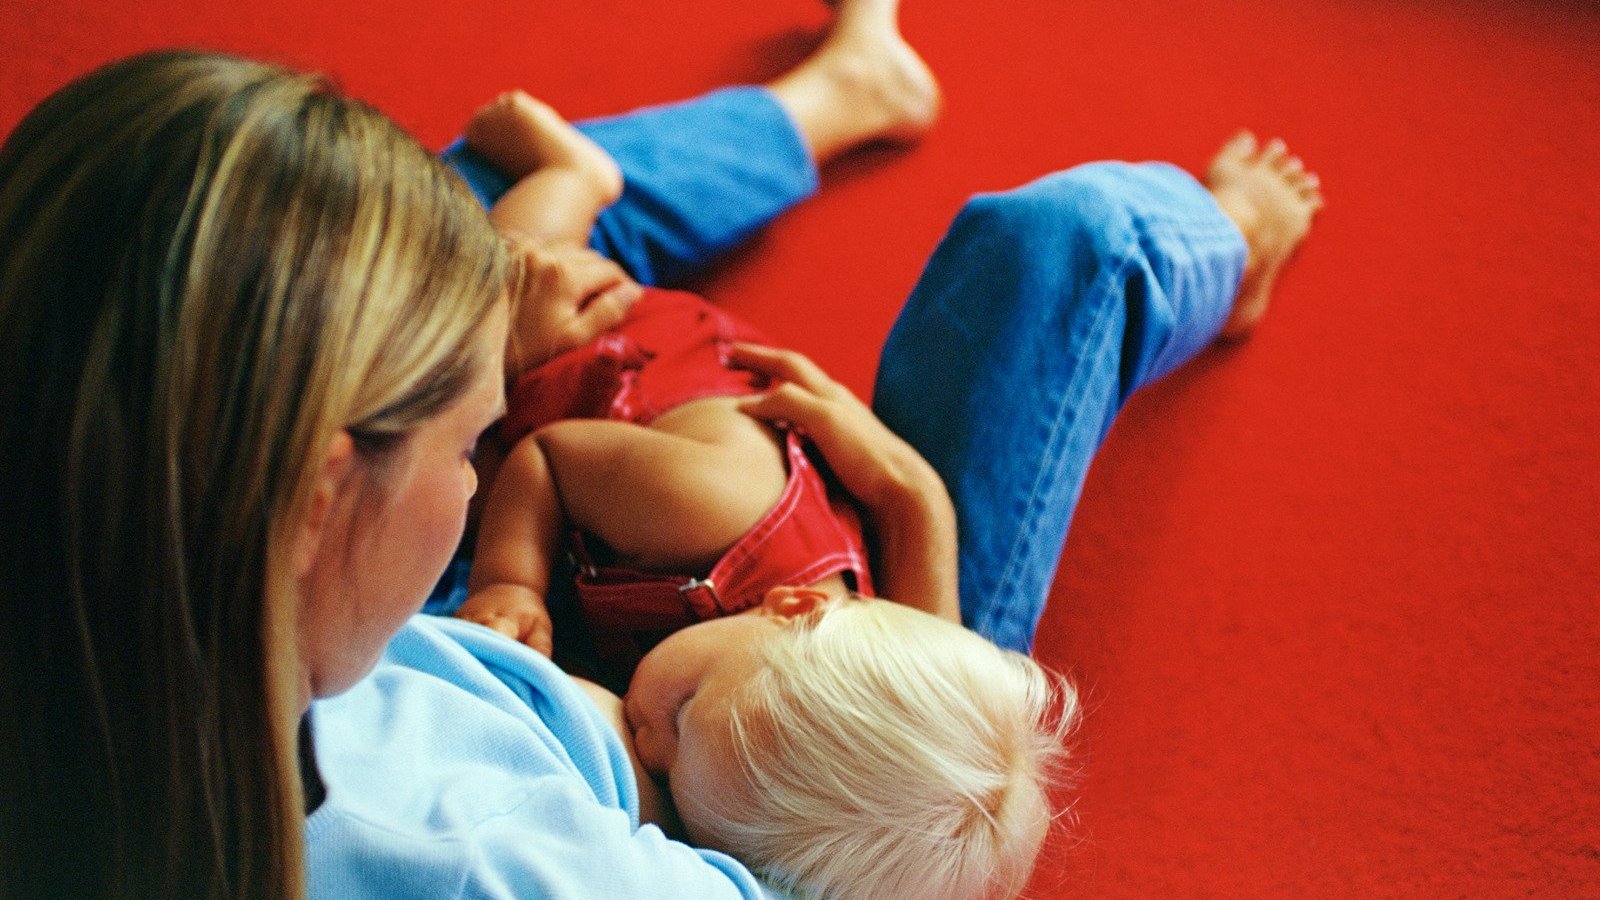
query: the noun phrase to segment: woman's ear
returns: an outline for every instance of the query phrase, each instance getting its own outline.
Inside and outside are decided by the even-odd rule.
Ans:
[[[832,596],[827,591],[814,587],[779,586],[770,589],[763,597],[762,608],[764,613],[786,621],[802,617],[813,613],[832,600]]]
[[[349,431],[339,430],[329,442],[305,517],[296,530],[294,553],[295,574],[297,578],[303,578],[309,573],[321,550],[325,539],[329,514],[341,492],[346,489],[349,474],[354,462],[354,443]]]

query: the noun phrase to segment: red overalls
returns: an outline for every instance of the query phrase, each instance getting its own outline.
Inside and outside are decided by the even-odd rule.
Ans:
[[[789,477],[776,505],[729,549],[704,577],[652,573],[596,564],[584,543],[594,538],[575,532],[570,543],[576,565],[577,595],[602,663],[613,677],[625,679],[647,649],[672,632],[702,620],[739,612],[759,604],[768,589],[782,585],[805,586],[835,573],[851,573],[858,591],[872,592],[859,514],[845,492],[829,485],[808,456],[807,442],[793,430],[785,433]],[[693,294],[647,289],[618,328],[523,375],[511,390],[501,432],[508,445],[547,423],[570,418],[606,418],[645,425],[672,407],[700,397],[755,394],[767,388],[764,377],[728,366],[727,347],[732,341],[768,342],[759,332]]]

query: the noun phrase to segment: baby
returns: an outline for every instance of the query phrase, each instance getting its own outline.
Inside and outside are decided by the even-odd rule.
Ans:
[[[557,559],[572,555],[578,600],[608,682],[628,686],[616,722],[646,779],[665,780],[684,832],[696,844],[726,851],[797,897],[1009,898],[1023,889],[1053,816],[1048,794],[1076,708],[1075,694],[1025,656],[1001,649],[960,626],[955,593],[954,515],[937,475],[847,391],[798,354],[759,346],[760,334],[693,295],[646,289],[616,330],[517,377],[500,437],[510,446],[483,508],[467,600],[458,612],[550,654],[553,628],[546,604]],[[611,159],[546,105],[514,92],[480,109],[467,129],[468,144],[518,183],[490,210],[497,227],[542,246],[582,245],[600,210],[619,196],[623,179]],[[877,588],[901,602],[874,599]]]

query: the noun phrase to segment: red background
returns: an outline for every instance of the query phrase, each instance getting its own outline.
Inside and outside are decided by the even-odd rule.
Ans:
[[[1254,340],[1209,354],[1130,404],[1091,475],[1039,641],[1039,656],[1075,676],[1089,703],[1077,744],[1083,771],[1071,830],[1051,842],[1033,893],[1053,897],[1600,896],[1600,486],[1600,296],[1600,10],[1581,0],[913,0],[904,27],[945,82],[948,115],[918,150],[858,155],[826,173],[826,188],[705,283],[705,289],[865,391],[893,313],[962,198],[1091,158],[1165,158],[1196,169],[1235,126],[1285,137],[1325,179],[1328,206]],[[523,86],[576,118],[772,75],[804,53],[828,14],[809,0],[634,2],[623,0],[353,4],[0,0],[0,130],[67,78],[132,50],[177,44],[227,49],[333,73],[437,148],[477,103],[505,87]]]

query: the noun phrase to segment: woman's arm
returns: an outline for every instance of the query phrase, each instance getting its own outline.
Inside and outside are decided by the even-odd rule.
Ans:
[[[729,358],[735,364],[785,383],[768,393],[742,402],[741,409],[751,416],[770,422],[785,421],[806,431],[844,487],[866,511],[871,534],[875,581],[883,596],[959,623],[955,513],[948,494],[938,474],[911,446],[890,431],[861,401],[800,353],[736,343]]]
[[[746,869],[721,853],[698,851],[629,820],[634,783],[612,729],[571,679],[531,650],[462,623],[421,615],[402,629],[373,674],[347,693],[313,705],[317,762],[330,796],[306,827],[309,897],[399,900],[467,897],[534,897],[570,900],[647,897],[657,900],[772,900]]]

